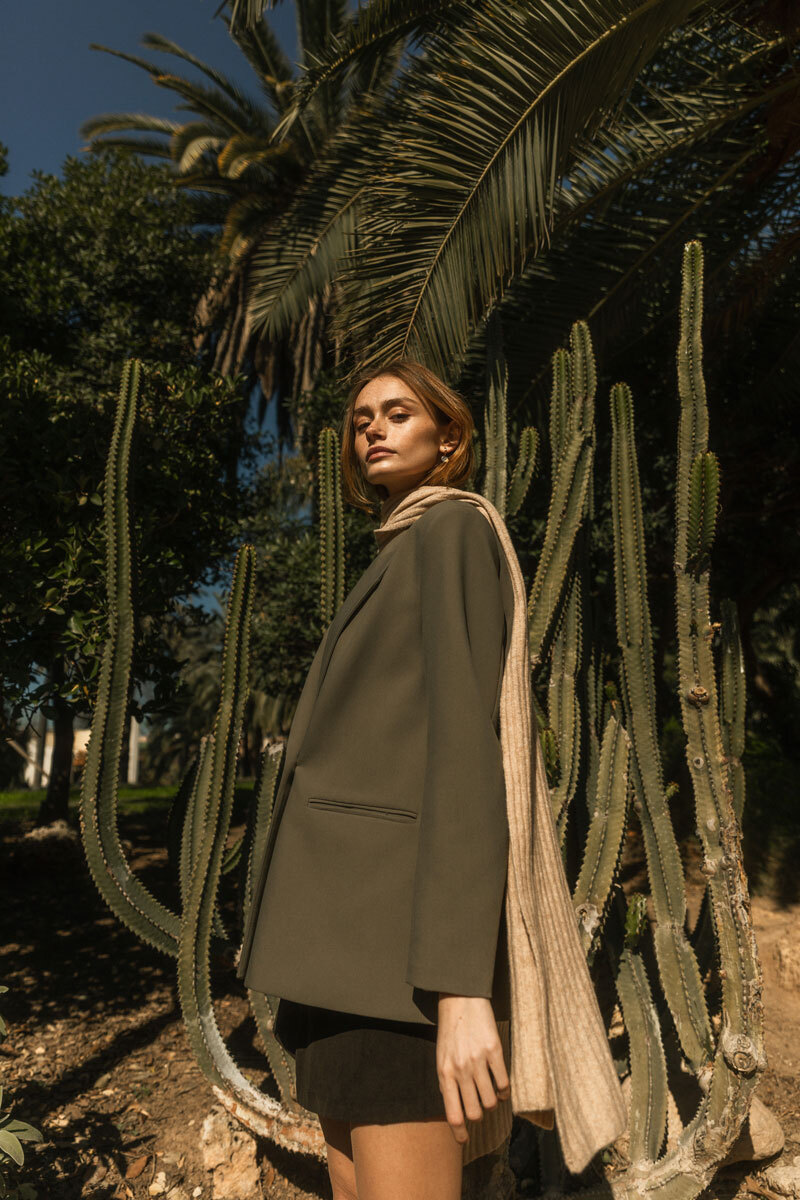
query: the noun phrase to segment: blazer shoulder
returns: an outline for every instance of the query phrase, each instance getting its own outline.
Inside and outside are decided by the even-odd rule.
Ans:
[[[427,545],[445,540],[449,543],[458,542],[473,546],[480,552],[489,549],[496,563],[500,562],[501,548],[495,531],[490,521],[473,503],[457,498],[448,498],[435,504],[415,522],[418,537]]]

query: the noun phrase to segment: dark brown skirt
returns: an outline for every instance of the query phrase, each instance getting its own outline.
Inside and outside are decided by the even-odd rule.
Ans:
[[[377,1124],[447,1117],[436,1071],[436,1025],[409,1023],[349,1014],[280,999],[274,1030],[277,1041],[295,1058],[298,1103],[315,1114],[352,1122]]]

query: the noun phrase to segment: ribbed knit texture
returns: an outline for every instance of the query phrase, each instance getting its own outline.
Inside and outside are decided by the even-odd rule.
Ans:
[[[387,499],[381,507],[381,522],[374,532],[380,548],[439,501],[455,498],[476,505],[492,524],[505,553],[513,589],[514,607],[501,687],[500,733],[509,833],[509,852],[505,910],[511,985],[511,1020],[497,1022],[510,1077],[510,1097],[477,1121],[467,1121],[469,1140],[464,1147],[464,1164],[499,1147],[510,1132],[512,1113],[546,1129],[556,1126],[566,1166],[573,1174],[582,1171],[596,1153],[623,1133],[627,1122],[625,1103],[583,949],[560,852],[538,734],[533,737],[526,589],[519,562],[502,515],[491,502],[478,494],[451,487],[425,485]]]

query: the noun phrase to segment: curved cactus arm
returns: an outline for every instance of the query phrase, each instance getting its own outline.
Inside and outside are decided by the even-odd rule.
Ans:
[[[340,606],[344,596],[345,570],[344,528],[339,457],[339,440],[336,431],[328,426],[320,430],[318,439],[319,461],[319,492],[321,581],[320,608],[322,622],[326,626]]]
[[[628,1034],[631,1087],[629,1122],[629,1159],[634,1168],[654,1162],[658,1158],[666,1130],[668,1091],[666,1060],[657,1013],[642,957],[637,947],[646,923],[646,898],[639,893],[629,896],[624,947],[619,957],[615,982],[624,1024]]]
[[[206,794],[198,793],[197,800],[207,817],[191,878],[182,920],[178,958],[178,991],[192,1053],[221,1100],[244,1124],[291,1149],[316,1150],[318,1143],[309,1119],[290,1104],[280,1103],[257,1089],[241,1071],[224,1042],[216,1021],[211,991],[209,954],[217,889],[233,803],[237,754],[247,693],[248,659],[255,558],[254,547],[245,544],[237,554],[226,620],[220,699],[212,734],[207,742],[210,765]]]
[[[197,767],[185,807],[179,858],[179,883],[182,908],[185,907],[191,873],[203,835],[205,818],[203,807],[198,801],[198,795],[206,797],[208,790],[208,775],[210,768],[210,755],[208,749],[208,737],[202,737],[197,757]],[[223,921],[217,907],[214,914],[214,932],[224,941],[229,940]]]
[[[553,376],[549,421],[552,477],[553,483],[544,540],[528,602],[529,642],[532,668],[535,672],[547,656],[561,607],[568,601],[575,571],[575,547],[581,530],[585,527],[589,510],[587,502],[591,490],[595,440],[593,418],[594,365],[588,328],[585,322],[580,322],[570,331],[578,362],[562,347],[553,354]],[[572,385],[582,390],[576,398]]]
[[[704,851],[703,871],[707,879],[720,962],[723,1026],[714,1071],[719,1086],[709,1094],[709,1120],[716,1122],[719,1144],[734,1140],[745,1114],[758,1069],[764,1062],[761,970],[751,918],[748,888],[742,860],[740,827],[733,804],[720,724],[709,605],[708,552],[713,531],[712,507],[716,511],[713,480],[716,460],[707,451],[708,426],[702,365],[701,329],[703,278],[702,246],[691,241],[684,247],[678,377],[681,412],[679,432],[675,567],[677,610],[679,693],[686,739],[686,754],[695,797],[697,827]],[[711,485],[703,487],[698,501],[697,476],[711,476]],[[700,554],[692,537],[701,538]]]
[[[247,924],[253,897],[253,884],[258,864],[263,860],[274,806],[276,787],[285,750],[285,743],[272,745],[264,751],[260,759],[259,773],[254,795],[254,810],[251,828],[251,839],[243,890],[243,925]],[[256,1024],[272,1074],[281,1096],[288,1108],[300,1112],[296,1103],[296,1080],[293,1062],[273,1035],[278,998],[248,988],[247,993]]]
[[[143,940],[170,955],[177,954],[180,924],[178,916],[156,899],[132,872],[120,841],[117,809],[121,747],[129,694],[134,635],[130,515],[128,497],[128,474],[141,368],[140,362],[131,359],[124,365],[113,433],[106,466],[103,512],[106,537],[106,580],[109,614],[109,634],[105,645],[81,791],[80,816],[82,841],[93,880],[109,908]]]
[[[179,865],[179,879],[182,909],[186,905],[192,870],[196,860],[204,829],[202,806],[198,802],[198,795],[205,797],[208,793],[211,758],[208,736],[203,736],[200,741],[197,758],[197,766],[192,787],[186,805],[181,843]]]
[[[745,744],[745,725],[746,695],[744,659],[739,630],[737,606],[732,599],[726,598],[721,604],[722,618],[721,624],[722,644],[722,681],[720,701],[720,718],[729,787],[733,797],[733,804],[737,819],[741,825],[745,798],[745,779],[742,760]]]
[[[506,408],[508,373],[502,342],[502,330],[498,312],[493,309],[486,323],[486,362],[485,366],[487,402],[484,409],[485,467],[483,489],[483,495],[493,503],[502,516],[506,515],[507,469],[507,412]]]
[[[528,492],[536,466],[539,439],[537,431],[533,427],[525,426],[520,433],[520,444],[518,457],[512,473],[506,504],[506,516],[513,516],[518,512]]]
[[[197,791],[196,806],[207,814],[192,871],[182,917],[178,961],[178,982],[181,1007],[192,1051],[206,1078],[219,1086],[232,1086],[244,1102],[256,1107],[262,1102],[261,1093],[243,1076],[223,1042],[215,1018],[211,993],[209,954],[216,894],[233,801],[237,752],[247,691],[248,659],[255,554],[253,546],[244,545],[237,554],[227,612],[220,698],[212,735],[208,738],[202,755],[209,768],[198,773],[205,786]]]
[[[601,933],[621,855],[628,810],[628,768],[631,742],[622,723],[612,715],[607,722],[601,745],[595,799],[581,868],[573,894],[573,901],[579,921],[584,950],[588,958]]]
[[[306,1111],[297,1103],[296,1072],[294,1062],[273,1035],[279,997],[268,995],[248,988],[247,993],[249,1001],[271,1072],[284,1105],[302,1117]]]
[[[660,976],[684,1054],[696,1070],[711,1056],[712,1036],[698,965],[684,930],[686,903],[683,869],[665,796],[656,725],[652,643],[647,596],[646,563],[638,468],[634,441],[632,396],[626,384],[616,384],[611,391],[612,429],[612,506],[617,632],[622,661],[622,681],[627,725],[632,745],[631,771],[637,795],[634,805],[641,823],[656,920],[654,939]]]

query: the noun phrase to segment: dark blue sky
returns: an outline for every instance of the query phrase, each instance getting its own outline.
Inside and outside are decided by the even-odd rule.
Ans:
[[[258,94],[254,75],[220,19],[212,17],[220,0],[32,0],[4,6],[0,55],[0,141],[9,147],[9,173],[0,180],[0,190],[7,195],[19,194],[29,186],[34,168],[57,174],[66,154],[78,154],[83,143],[78,128],[88,117],[107,112],[136,112],[189,119],[189,113],[177,114],[172,106],[172,94],[156,86],[144,70],[88,47],[91,41],[169,65],[187,75],[193,74],[170,55],[152,55],[138,44],[146,31],[160,33],[228,75],[254,97]],[[266,15],[285,50],[294,61],[297,47],[294,4],[287,0]]]

